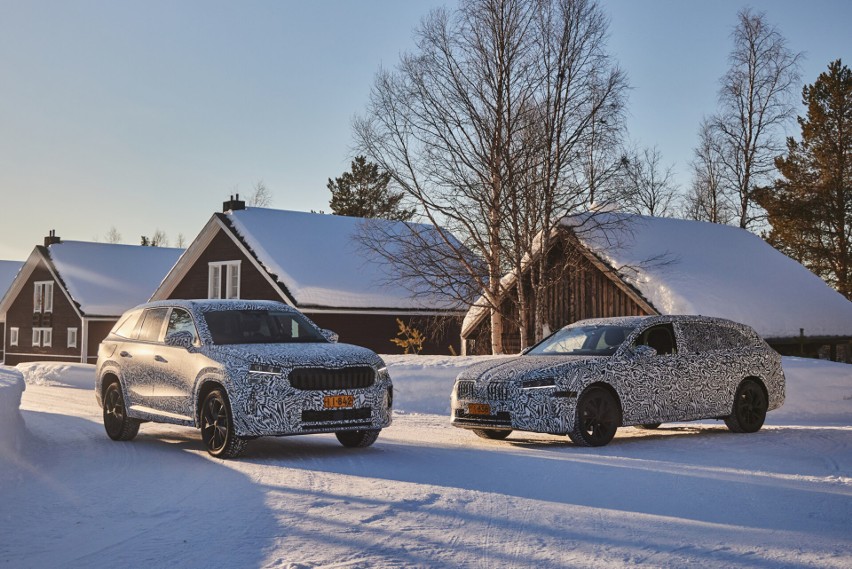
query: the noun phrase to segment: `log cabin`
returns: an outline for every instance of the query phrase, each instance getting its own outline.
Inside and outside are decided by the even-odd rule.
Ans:
[[[785,355],[798,355],[852,362],[852,303],[799,263],[774,249],[759,237],[741,228],[704,222],[603,212],[563,218],[551,231],[551,248],[546,253],[546,285],[543,289],[542,314],[545,334],[582,319],[630,315],[691,314],[722,317],[751,325],[775,349]],[[468,311],[462,326],[462,345],[464,354],[491,353],[489,309],[481,299]],[[504,276],[505,290],[499,306],[504,319],[503,347],[506,354],[521,351],[518,303],[518,273]],[[525,260],[522,276],[528,307],[532,302],[532,272],[543,252],[535,249]],[[525,324],[528,338],[534,338],[534,318],[529,310]]]

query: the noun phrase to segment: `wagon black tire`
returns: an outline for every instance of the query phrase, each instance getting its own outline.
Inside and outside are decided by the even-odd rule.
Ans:
[[[658,422],[659,423],[652,423],[636,425],[635,428],[646,430],[656,430],[663,424]]]
[[[219,458],[225,459],[238,457],[245,450],[247,443],[246,439],[236,436],[234,429],[232,412],[228,398],[222,389],[216,388],[209,392],[204,398],[201,408],[201,434],[205,447],[210,455]]]
[[[112,440],[119,441],[130,441],[137,435],[140,425],[140,421],[127,416],[125,404],[121,387],[117,381],[113,381],[107,388],[104,394],[103,411],[103,420],[105,429],[107,434]]]
[[[351,448],[363,448],[371,446],[377,439],[381,430],[376,430],[339,431],[335,433],[338,440],[344,447]]]
[[[512,429],[472,429],[473,432],[478,436],[482,438],[494,440],[501,440],[505,439],[512,433]]]
[[[573,430],[568,434],[572,442],[580,446],[593,447],[604,446],[612,440],[621,422],[621,410],[618,401],[607,389],[592,386],[586,389],[578,398]]]
[[[760,430],[765,420],[768,407],[768,401],[762,386],[756,380],[746,379],[739,386],[735,396],[731,415],[724,419],[729,430],[736,433],[752,433]]]

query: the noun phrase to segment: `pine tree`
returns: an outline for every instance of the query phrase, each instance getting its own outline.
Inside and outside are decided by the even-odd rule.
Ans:
[[[852,299],[852,72],[838,59],[830,64],[812,85],[803,88],[803,101],[807,108],[807,115],[798,119],[801,130],[801,142],[788,137],[786,156],[777,157],[775,163],[782,177],[770,187],[762,189],[758,195],[759,204],[767,210],[772,229],[767,237],[770,243],[801,262],[848,298]]]
[[[351,169],[334,180],[329,179],[327,186],[332,195],[329,204],[334,214],[347,216],[407,221],[413,217],[415,209],[405,209],[401,203],[404,195],[402,192],[393,192],[388,187],[391,178],[389,173],[380,171],[378,165],[367,161],[364,156],[357,156],[351,163]]]

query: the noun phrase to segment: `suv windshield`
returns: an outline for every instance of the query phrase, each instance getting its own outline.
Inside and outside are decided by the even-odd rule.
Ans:
[[[280,311],[256,310],[222,310],[206,312],[204,316],[214,344],[294,343],[301,342],[328,342],[325,338],[299,314]]]
[[[577,355],[608,356],[613,354],[633,329],[632,327],[608,325],[592,325],[563,328],[547,338],[527,352],[528,355]]]

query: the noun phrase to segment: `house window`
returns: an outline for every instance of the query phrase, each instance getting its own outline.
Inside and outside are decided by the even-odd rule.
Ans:
[[[34,283],[34,313],[51,313],[53,306],[53,281],[39,281]]]
[[[72,328],[67,328],[67,348],[77,348],[77,338],[78,334],[77,333],[78,329],[76,327]]]
[[[208,298],[213,299],[219,299],[223,298],[230,299],[240,298],[240,261],[229,261],[225,262],[212,262],[208,264]]]
[[[33,328],[33,334],[32,343],[33,347],[52,347],[52,328]]]
[[[10,346],[18,346],[19,330],[19,328],[15,327],[11,328],[10,329]]]

